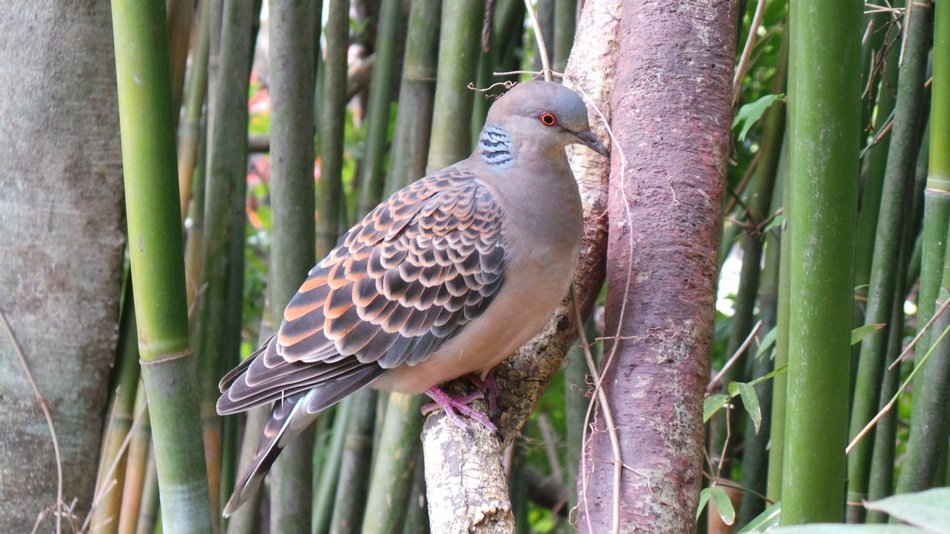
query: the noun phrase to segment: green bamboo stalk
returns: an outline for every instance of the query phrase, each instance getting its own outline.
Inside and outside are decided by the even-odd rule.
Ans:
[[[588,389],[587,382],[587,368],[582,346],[579,339],[565,356],[564,379],[565,388],[564,393],[566,428],[565,441],[566,451],[565,456],[566,460],[565,465],[567,500],[566,506],[570,511],[577,505],[577,474],[581,455],[583,451],[582,445],[584,421],[586,406],[589,401],[586,395]],[[588,335],[588,340],[597,337]]]
[[[187,309],[179,203],[178,198],[169,59],[165,25],[164,2],[159,0],[145,1],[113,0],[112,7],[123,158],[132,277],[137,296],[135,302],[142,373],[148,398],[162,502],[163,523],[170,532],[208,532],[211,528],[208,488],[201,441],[194,363],[189,347]]]
[[[484,124],[490,104],[489,98],[491,93],[481,91],[476,93],[473,103],[473,109],[471,118],[470,135],[472,139],[476,139]],[[489,51],[481,50],[476,71],[476,80],[473,86],[481,90],[485,90],[492,85],[492,72],[494,69],[494,49]]]
[[[917,301],[918,309],[918,328],[923,329],[934,313],[936,297],[939,291],[940,278],[938,274],[942,271],[943,257],[946,241],[946,234],[937,228],[950,221],[950,205],[945,198],[950,190],[950,186],[944,184],[940,178],[932,180],[932,172],[924,192],[924,221],[920,241],[920,267],[916,269],[919,277],[919,289]],[[929,347],[929,339],[932,329],[921,334],[918,343],[922,355]]]
[[[130,439],[126,463],[125,477],[121,487],[121,502],[116,531],[116,524],[106,526],[106,531],[114,531],[124,534],[131,534],[135,532],[138,520],[147,462],[150,454],[152,436],[144,385],[139,384],[135,400],[135,413],[143,413],[142,420]]]
[[[536,0],[533,4],[541,31],[549,56],[553,52],[551,44],[554,33],[555,0]],[[536,72],[542,71],[543,66],[537,39],[533,27],[531,32],[527,33],[526,38],[530,39],[530,44],[533,54],[532,70]]]
[[[772,420],[773,380],[765,381],[756,386],[762,417],[760,429],[756,433],[753,425],[746,424],[742,461],[742,473],[740,485],[759,494],[744,492],[738,512],[737,527],[744,526],[763,511],[766,503],[759,495],[765,495],[767,491],[769,444],[771,437]],[[764,335],[772,330],[777,323],[781,238],[777,228],[765,234],[764,259],[759,288],[759,317],[762,323],[760,331]],[[756,378],[766,375],[774,369],[774,359],[764,354],[755,359],[751,377]],[[781,183],[777,183],[773,191],[773,197],[770,211],[774,213],[780,208],[783,200]],[[759,346],[756,342],[751,350],[751,354],[758,354]],[[785,173],[777,171],[776,181],[781,182]],[[786,145],[783,137],[782,147]]]
[[[929,112],[928,119],[921,140],[921,145],[917,160],[914,201],[913,206],[913,217],[917,224],[914,230],[915,235],[908,263],[908,267],[904,284],[909,288],[916,284],[919,279],[920,273],[922,250],[922,240],[921,225],[924,209],[925,189],[927,178],[929,158],[929,148],[930,144],[929,137]]]
[[[178,111],[181,107],[187,60],[189,51],[192,31],[192,24],[195,12],[195,0],[168,0],[167,5],[168,35],[172,90],[172,108],[175,113],[176,124],[178,117]]]
[[[406,515],[412,488],[412,482],[421,444],[419,437],[423,420],[421,416],[422,396],[397,393],[390,393],[381,430],[380,444],[375,459],[361,531],[365,534],[387,533],[395,534],[401,531]]]
[[[323,0],[314,0],[313,35],[315,41],[313,46],[314,56],[314,85],[313,106],[314,128],[315,132],[319,133],[320,126],[318,122],[322,116],[321,106],[323,95],[323,50],[321,44],[321,40],[323,33]]]
[[[775,502],[781,500],[782,475],[784,464],[784,446],[787,388],[787,372],[777,374],[773,380],[771,409],[770,440],[766,494],[770,501]],[[779,238],[779,268],[776,311],[776,340],[772,366],[776,369],[787,368],[789,347],[788,343],[789,331],[790,269],[790,237],[791,233],[786,220]],[[785,216],[791,211],[791,186],[788,174],[789,168],[789,150],[790,144],[787,124],[786,133],[783,139],[777,180],[782,184],[781,198]]]
[[[260,438],[267,419],[270,413],[270,406],[265,405],[256,407],[246,413],[245,422],[235,469],[235,473],[244,473],[250,465],[257,450]],[[263,491],[258,491],[253,494],[244,505],[239,508],[227,519],[225,532],[229,534],[252,534],[258,531],[260,527],[259,512]],[[270,299],[265,288],[265,296],[259,329],[259,344],[264,342],[273,330],[271,319]],[[226,486],[222,484],[224,491],[222,503],[230,494],[234,484]]]
[[[404,527],[403,534],[429,534],[429,523],[427,513],[426,493],[424,475],[424,467],[422,459],[422,453],[420,450],[412,485],[412,491]]]
[[[881,57],[883,46],[888,42],[894,43],[893,38],[897,25],[892,23],[889,31],[883,31],[888,23],[896,22],[896,17],[890,12],[886,10],[867,10],[864,22],[864,28],[870,28],[870,32],[866,38],[862,50],[862,60],[861,83],[862,90],[867,89],[867,100],[861,110],[861,122],[862,128],[870,127],[870,119],[872,115],[874,103],[879,100],[879,87],[891,93],[896,85],[896,77],[891,78],[895,73],[888,71],[884,73],[893,82],[888,85],[881,85],[871,80],[872,71],[885,65],[890,69],[890,53],[886,60]],[[898,1],[903,5],[903,0],[888,2],[881,0],[867,0],[867,4],[877,7],[897,7]],[[882,116],[878,113],[878,123],[884,120],[889,113]],[[868,81],[872,81],[872,85],[868,87]]]
[[[947,204],[950,193],[950,7],[942,0],[936,3],[933,56],[933,80],[931,102],[930,147],[929,173],[925,192],[924,235],[923,252],[918,310],[921,328],[934,312],[935,301],[926,302],[932,294],[933,265],[937,263],[931,260],[937,249],[945,248],[947,236],[945,231],[942,243],[933,226],[942,219],[946,225]],[[937,474],[940,457],[944,454],[947,446],[948,421],[946,410],[950,388],[950,343],[943,342],[925,364],[915,383],[908,453],[897,486],[898,493],[923,490],[943,481],[943,473]],[[950,322],[950,317],[945,313],[936,321],[930,335],[921,338],[920,355],[937,336],[934,331],[941,332]],[[946,289],[950,284],[950,263],[944,257],[939,297],[942,302],[947,298]]]
[[[907,280],[915,282],[919,280],[921,271],[923,241],[922,234],[918,234],[913,250],[907,275]]]
[[[332,516],[330,524],[330,532],[337,534],[360,532],[362,519],[368,490],[368,477],[372,455],[373,429],[377,391],[369,389],[365,389],[353,395],[354,401],[348,410],[350,410],[340,465]]]
[[[526,8],[524,0],[496,0],[492,34],[492,45],[494,68],[499,72],[506,72],[520,70],[522,57],[524,53],[525,24]],[[516,83],[520,77],[516,74],[495,77],[495,81],[502,80]]]
[[[791,41],[789,91],[790,163],[792,206],[788,219],[791,227],[791,258],[788,384],[786,413],[785,456],[782,486],[782,524],[796,524],[819,521],[840,521],[844,510],[845,448],[847,436],[854,240],[857,198],[860,75],[859,62],[846,60],[859,57],[862,1],[793,0],[790,4]]]
[[[357,211],[361,216],[377,205],[381,199],[385,183],[383,164],[387,148],[387,133],[389,129],[393,82],[401,19],[401,0],[381,0],[378,29],[376,37],[375,60],[369,92],[366,122],[365,157],[361,168],[359,197]]]
[[[332,431],[334,405],[324,416],[318,418],[314,423],[315,433],[318,439],[315,439],[312,462],[312,471],[313,475],[311,485],[314,492],[318,486],[321,474],[325,467],[325,461],[328,455],[329,445],[331,439],[330,432]]]
[[[157,531],[156,527],[161,518],[158,514],[159,510],[159,490],[154,447],[149,452],[145,470],[145,476],[143,481],[142,496],[137,518],[138,522],[135,530],[136,534],[152,534]]]
[[[915,208],[909,204],[905,209],[906,219],[902,225],[900,251],[895,278],[899,281],[892,304],[891,315],[888,322],[888,342],[885,354],[888,370],[884,372],[879,399],[879,410],[884,408],[887,403],[896,393],[900,382],[900,367],[890,370],[890,366],[900,353],[903,345],[904,319],[904,302],[911,285],[905,281],[919,220],[919,216],[913,214]],[[869,476],[867,500],[874,501],[890,496],[893,488],[894,462],[896,444],[897,410],[888,410],[874,428],[874,439]],[[872,510],[868,512],[866,519],[867,523],[883,523],[887,521],[887,513]],[[912,193],[915,197],[920,196],[921,188],[915,186]]]
[[[573,43],[576,28],[577,0],[555,0],[554,14],[553,56],[552,67],[556,72],[564,72]]]
[[[90,523],[93,532],[112,532],[118,521],[122,497],[128,455],[119,453],[133,423],[135,413],[134,408],[140,375],[138,345],[131,283],[127,282],[119,327],[119,344],[116,368],[113,373],[112,396],[108,404],[107,423],[99,464],[99,470],[96,486],[96,495],[104,495],[92,512]],[[101,493],[115,480],[115,485],[106,493]],[[107,476],[112,463],[116,464],[111,476]],[[101,531],[96,528],[100,525],[104,526]]]
[[[187,209],[191,195],[192,177],[196,170],[201,132],[201,118],[207,90],[209,51],[210,45],[210,0],[204,0],[201,4],[198,20],[198,34],[193,56],[192,64],[187,77],[182,115],[178,127],[178,173],[180,202],[183,218],[187,213]]]
[[[236,470],[239,451],[238,422],[237,418],[227,418],[223,421],[222,440],[221,469],[217,500],[218,503],[226,502],[236,484],[237,474]],[[219,521],[220,525],[219,532],[226,532],[229,519],[222,517]]]
[[[353,397],[349,396],[334,408],[335,414],[327,456],[323,462],[324,468],[320,474],[320,479],[314,494],[312,529],[312,534],[325,534],[330,532],[330,527],[340,470],[340,461],[342,457],[350,411],[350,407],[353,403]]]
[[[923,192],[926,181],[929,150],[929,128],[925,125],[917,158],[912,204],[909,208],[909,220],[903,227],[901,242],[901,261],[898,265],[898,280],[902,280],[902,293],[898,293],[894,301],[889,326],[887,356],[888,360],[880,395],[880,410],[896,394],[901,374],[899,366],[894,369],[889,368],[903,347],[905,327],[903,309],[908,292],[916,284],[917,276],[911,273],[916,251],[919,274],[919,233],[923,212]],[[897,410],[888,410],[875,427],[873,452],[870,473],[868,500],[873,501],[882,499],[893,494],[897,424]],[[887,521],[888,514],[869,510],[866,521],[870,523],[882,523]]]
[[[185,248],[186,294],[189,310],[189,323],[193,335],[197,321],[196,305],[198,298],[203,271],[204,237],[205,179],[207,164],[208,140],[208,125],[206,120],[201,123],[198,157],[191,181],[193,195],[189,203],[189,215],[190,219],[187,231]]]
[[[214,82],[209,89],[208,137],[204,216],[204,249],[202,257],[202,292],[199,300],[195,347],[199,367],[200,407],[208,466],[208,478],[214,510],[213,518],[216,528],[219,520],[221,437],[221,419],[216,415],[217,382],[224,367],[236,360],[240,338],[239,317],[236,322],[233,313],[240,313],[243,278],[244,212],[246,182],[247,92],[250,67],[250,39],[254,14],[251,3],[225,2],[221,8],[220,33],[213,38],[211,55],[217,59]]]
[[[321,144],[321,169],[317,192],[316,256],[322,258],[335,246],[341,219],[343,151],[343,134],[345,121],[347,52],[349,40],[349,0],[330,0],[327,21],[325,29],[326,55],[324,66],[322,115],[319,135]]]
[[[313,103],[314,64],[313,3],[309,0],[269,0],[270,31],[271,150],[271,178],[272,234],[268,281],[272,324],[281,324],[284,309],[315,262],[314,248],[308,245],[315,240],[314,225],[313,140],[314,134]],[[270,528],[272,532],[307,532],[310,527],[312,449],[314,433],[310,426],[284,449],[271,470],[270,503]]]
[[[763,246],[763,237],[761,230],[767,222],[773,195],[785,126],[785,106],[773,105],[766,114],[761,141],[759,161],[746,189],[744,222],[746,229],[741,238],[742,260],[739,283],[726,351],[730,357],[737,352],[752,330],[756,300],[759,287],[761,257]],[[735,447],[727,447],[725,440],[725,418],[723,414],[714,421],[716,432],[712,432],[714,440],[712,447],[713,456],[726,455],[727,459],[722,466],[727,473]],[[787,62],[787,37],[783,37],[779,62],[776,68],[771,89],[773,94],[784,92],[786,84]],[[743,370],[742,362],[737,362],[725,374],[721,384],[727,385],[738,378],[737,374]]]
[[[250,464],[257,448],[261,433],[270,411],[269,406],[262,406],[251,410],[247,413],[240,450],[240,454],[234,471],[243,473]],[[247,502],[228,518],[226,533],[231,534],[252,534],[260,529],[259,513],[262,491],[258,491]],[[229,491],[233,486],[221,486]]]
[[[519,70],[518,60],[512,61],[517,45],[523,38],[523,32],[525,12],[525,4],[523,0],[503,0],[495,3],[490,40],[490,48],[487,52],[482,49],[478,63],[476,87],[482,91],[476,93],[473,103],[471,130],[472,139],[476,139],[482,128],[491,103],[500,94],[498,90],[488,91],[494,83],[501,81],[517,82],[517,75],[495,76],[493,72],[505,72]]]
[[[897,274],[900,257],[902,226],[908,221],[915,175],[914,171],[919,143],[922,103],[932,25],[932,9],[928,7],[910,10],[910,20],[905,25],[907,36],[898,84],[898,91],[884,179],[882,199],[874,243],[865,325],[886,323],[891,319],[894,300],[904,295],[902,284],[898,283],[905,276]],[[888,329],[881,329],[867,335],[862,341],[850,421],[849,437],[854,439],[878,411],[888,337]],[[860,503],[867,495],[873,440],[868,435],[853,448],[848,458],[848,501]],[[865,508],[859,504],[848,507],[848,522],[864,522]]]
[[[946,471],[945,461],[950,433],[950,420],[945,412],[950,399],[950,343],[945,340],[937,340],[938,345],[934,348],[929,360],[921,364],[921,371],[914,384],[914,393],[907,453],[897,485],[897,493],[921,491],[943,484]],[[950,296],[950,258],[945,257],[940,292],[936,305],[942,306]],[[937,332],[929,337],[936,340],[938,335],[950,327],[950,314],[945,312],[933,322],[932,328]],[[946,247],[946,251],[950,256],[950,247]]]
[[[883,190],[885,171],[892,133],[888,133],[866,151],[862,164],[862,177],[861,200],[857,224],[854,287],[859,294],[867,296],[879,214]],[[900,55],[900,32],[897,24],[892,24],[888,32],[888,37],[884,38],[884,30],[873,33],[879,50],[884,42],[890,43],[888,49],[875,104],[877,121],[873,129],[874,134],[879,133],[885,120],[891,116],[895,102],[895,94],[898,78],[898,59]],[[864,305],[856,299],[855,306],[855,327],[864,324]],[[886,16],[878,15],[874,20],[877,25],[886,20]],[[862,106],[862,113],[866,113],[867,106]],[[901,4],[903,0],[898,0],[895,5]]]
[[[515,522],[515,534],[530,534],[529,511],[528,485],[525,474],[527,460],[525,456],[524,447],[516,442],[512,445],[509,489],[512,511]]]
[[[383,435],[383,424],[385,420],[386,412],[389,402],[389,395],[385,393],[377,395],[376,406],[373,423],[373,438],[371,458],[372,460],[370,467],[370,482],[372,475],[375,471]]]
[[[466,87],[476,80],[479,54],[479,43],[484,12],[484,0],[457,0],[443,4],[432,130],[440,133],[431,139],[427,162],[427,172],[435,171],[465,158],[469,155],[472,143],[470,129],[473,106],[473,92]]]

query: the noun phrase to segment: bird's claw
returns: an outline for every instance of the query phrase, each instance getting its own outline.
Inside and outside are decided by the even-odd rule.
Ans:
[[[468,405],[475,400],[484,399],[485,395],[481,391],[477,391],[462,397],[454,398],[437,387],[433,387],[425,392],[435,402],[424,405],[421,410],[423,415],[427,415],[440,408],[445,412],[447,417],[458,427],[464,430],[469,430],[468,425],[463,421],[459,414],[464,415],[478,422],[493,433],[498,431],[496,425],[484,414]]]

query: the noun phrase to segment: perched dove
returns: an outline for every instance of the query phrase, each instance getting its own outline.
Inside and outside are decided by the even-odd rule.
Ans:
[[[343,236],[341,243],[313,268],[285,310],[281,328],[251,356],[221,379],[217,412],[222,415],[241,412],[261,404],[275,402],[253,461],[224,509],[225,517],[234,512],[258,487],[281,450],[325,409],[364,386],[411,393],[426,392],[450,414],[473,412],[435,386],[470,373],[484,378],[489,370],[539,332],[567,292],[577,260],[582,228],[582,205],[564,147],[577,142],[605,155],[607,150],[590,130],[586,107],[576,93],[556,83],[536,81],[517,85],[492,105],[472,156],[415,182],[388,198]]]

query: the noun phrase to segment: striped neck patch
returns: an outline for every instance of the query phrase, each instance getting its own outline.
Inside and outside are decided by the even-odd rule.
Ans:
[[[506,168],[511,166],[515,160],[511,150],[512,143],[511,138],[505,130],[497,126],[488,126],[482,131],[479,141],[479,151],[482,161],[493,167],[500,168]]]

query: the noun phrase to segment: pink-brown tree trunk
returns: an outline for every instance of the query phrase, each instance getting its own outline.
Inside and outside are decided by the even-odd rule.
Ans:
[[[703,424],[702,404],[708,366],[708,351],[713,329],[721,203],[730,139],[731,105],[737,12],[737,0],[702,0],[666,1],[628,0],[623,3],[619,34],[620,50],[611,110],[614,135],[608,209],[609,213],[605,366],[603,383],[619,437],[622,466],[618,532],[692,532],[702,475]],[[579,480],[578,531],[599,534],[613,531],[615,462],[601,407],[597,408]]]

